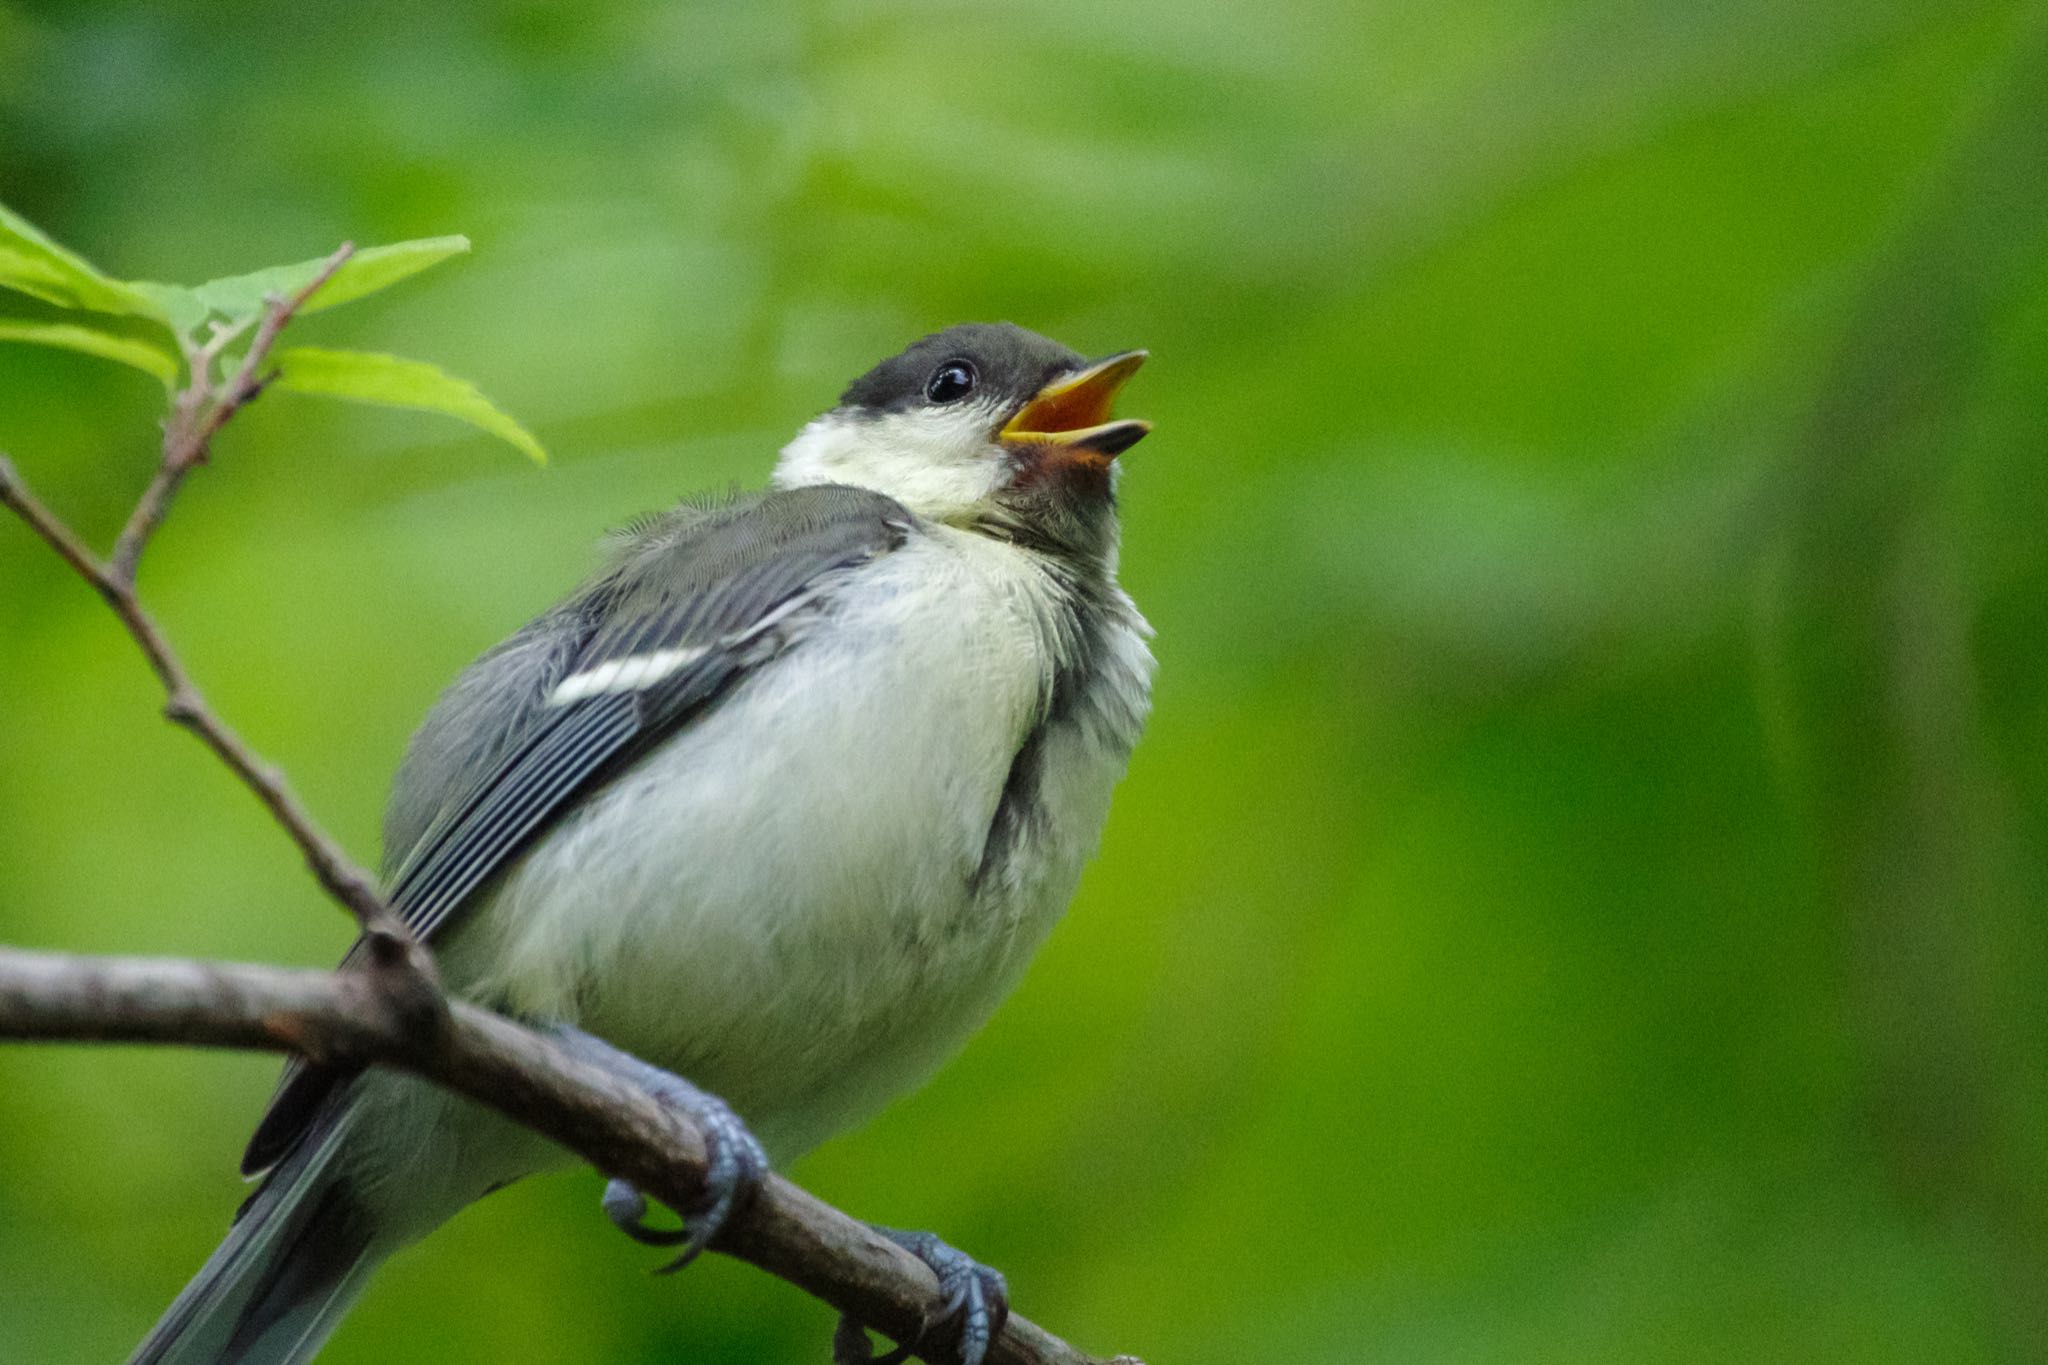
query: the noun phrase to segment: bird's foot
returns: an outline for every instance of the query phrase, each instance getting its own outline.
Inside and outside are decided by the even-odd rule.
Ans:
[[[682,1248],[676,1258],[658,1269],[665,1274],[680,1270],[703,1252],[732,1218],[753,1198],[771,1168],[767,1154],[736,1113],[722,1100],[678,1076],[642,1061],[581,1030],[562,1028],[556,1034],[579,1055],[636,1084],[663,1105],[686,1115],[704,1136],[708,1159],[701,1197],[690,1207],[678,1210],[684,1222],[679,1228],[660,1228],[647,1222],[648,1199],[627,1180],[612,1178],[607,1184],[601,1203],[610,1222],[635,1240],[650,1246]]]
[[[934,1271],[946,1300],[937,1317],[926,1321],[917,1334],[883,1356],[875,1357],[866,1328],[854,1318],[842,1316],[834,1338],[834,1365],[899,1365],[913,1354],[959,1365],[982,1365],[993,1339],[1001,1332],[1010,1312],[1005,1277],[929,1233],[908,1232],[872,1225],[873,1230],[915,1256]]]
[[[699,1256],[738,1211],[753,1197],[769,1169],[768,1156],[740,1119],[723,1101],[672,1076],[667,1078],[680,1087],[652,1091],[663,1104],[682,1110],[704,1134],[709,1158],[702,1196],[689,1208],[678,1210],[684,1222],[677,1228],[658,1228],[645,1220],[649,1200],[631,1183],[617,1177],[608,1181],[602,1200],[607,1217],[624,1233],[645,1245],[682,1248],[675,1258],[657,1269],[662,1275],[677,1272]]]

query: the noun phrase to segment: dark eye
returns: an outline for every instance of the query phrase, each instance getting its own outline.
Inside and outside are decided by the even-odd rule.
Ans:
[[[976,371],[970,363],[962,360],[953,360],[941,365],[928,379],[925,392],[929,401],[938,404],[954,402],[970,394],[976,383]]]

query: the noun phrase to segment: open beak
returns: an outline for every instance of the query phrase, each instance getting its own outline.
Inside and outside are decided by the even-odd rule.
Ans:
[[[1145,436],[1152,429],[1149,422],[1134,419],[1110,420],[1110,410],[1118,391],[1147,358],[1147,351],[1133,350],[1109,357],[1081,371],[1056,380],[1044,387],[1001,429],[1000,438],[1006,442],[1058,446],[1111,460]]]

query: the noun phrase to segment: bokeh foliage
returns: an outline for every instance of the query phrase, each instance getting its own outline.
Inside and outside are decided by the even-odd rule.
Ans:
[[[320,344],[389,346],[470,375],[549,445],[549,470],[425,417],[266,401],[240,417],[152,550],[142,584],[219,705],[366,856],[390,766],[438,685],[578,577],[596,531],[690,489],[759,480],[781,440],[872,359],[947,321],[1010,316],[1090,350],[1153,349],[1125,405],[1160,428],[1127,462],[1125,579],[1160,629],[1158,709],[1076,906],[1013,1003],[937,1083],[796,1172],[845,1208],[942,1232],[1008,1270],[1025,1311],[1083,1343],[1174,1361],[2015,1361],[2048,1359],[2048,533],[2048,27],[2041,4],[1915,0],[1037,5],[100,3],[0,0],[0,198],[122,277],[196,280],[362,241],[468,233],[475,255],[320,321]],[[94,600],[19,531],[0,526],[0,938],[40,946],[326,962],[347,935],[247,797],[154,714],[153,685]],[[0,1356],[50,1362],[116,1359],[202,1258],[239,1194],[232,1160],[273,1074],[261,1058],[14,1049],[0,1052]],[[535,1182],[489,1201],[389,1268],[329,1351],[332,1361],[817,1360],[829,1315],[785,1287],[722,1263],[666,1282],[601,1222],[590,1177]],[[148,469],[157,386],[93,359],[0,346],[0,450],[104,542]]]

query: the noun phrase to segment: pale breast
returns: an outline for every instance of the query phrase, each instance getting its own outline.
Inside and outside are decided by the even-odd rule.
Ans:
[[[1071,627],[1054,582],[1025,552],[970,534],[927,525],[900,550],[861,568],[790,650],[584,805],[516,864],[443,955],[453,980],[527,1014],[572,1020],[727,1097],[780,1157],[790,1155],[867,1112],[938,1065],[994,1006],[1069,896],[1081,861],[1092,848],[1123,754],[1107,759],[1077,731],[1044,739],[1056,771],[1038,797],[1060,808],[1037,826],[1060,846],[1056,857],[1032,850],[1034,869],[990,887],[977,875],[1018,753],[1044,720]]]

